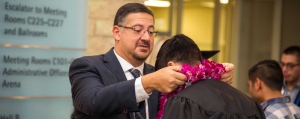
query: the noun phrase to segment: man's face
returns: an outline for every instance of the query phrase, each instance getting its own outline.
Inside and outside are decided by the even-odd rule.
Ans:
[[[256,98],[254,98],[255,96],[255,91],[251,80],[249,78],[248,82],[249,92],[254,99]]]
[[[255,86],[249,78],[248,82],[249,92],[252,97],[252,98],[261,103],[260,97],[258,91],[257,91]]]
[[[299,62],[297,60],[297,56],[292,54],[283,54],[281,60],[282,69],[285,81],[290,82],[294,82],[299,80],[300,78],[300,69]],[[294,67],[291,67],[292,66]]]
[[[121,27],[119,27],[123,30],[121,30],[119,46],[126,58],[127,57],[132,57],[137,60],[146,60],[153,48],[154,36],[150,36],[148,32],[146,30],[154,31],[154,23],[153,18],[150,14],[144,13],[130,13],[125,19],[123,24],[122,25],[126,27],[131,27],[135,29],[135,31],[132,29]],[[142,34],[136,34],[138,30]]]

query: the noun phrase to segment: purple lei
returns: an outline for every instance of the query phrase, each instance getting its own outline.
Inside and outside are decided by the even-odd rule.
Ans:
[[[162,93],[162,95],[159,99],[159,109],[160,109],[157,114],[158,116],[153,119],[161,119],[163,115],[164,107],[166,103],[167,99],[177,94],[178,93],[187,86],[192,84],[200,80],[207,79],[215,79],[220,80],[221,78],[221,74],[225,72],[225,67],[221,64],[217,64],[213,61],[205,60],[202,61],[204,62],[200,64],[196,63],[197,67],[193,67],[188,64],[183,64],[182,68],[180,72],[181,73],[186,75],[188,80],[186,83],[186,84],[179,86],[172,92],[167,94],[168,93]]]

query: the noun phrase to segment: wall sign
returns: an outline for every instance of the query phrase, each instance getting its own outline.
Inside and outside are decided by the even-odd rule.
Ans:
[[[0,106],[0,119],[58,119],[69,118],[73,110],[71,95],[71,88],[68,76],[69,67],[74,59],[86,55],[87,30],[88,8],[88,1],[84,0],[0,0]]]

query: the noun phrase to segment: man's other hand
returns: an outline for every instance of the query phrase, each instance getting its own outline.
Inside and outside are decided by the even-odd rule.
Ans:
[[[222,63],[222,64],[225,68],[226,72],[222,74],[221,81],[225,82],[229,84],[233,83],[233,73],[235,66],[233,64],[229,63]]]

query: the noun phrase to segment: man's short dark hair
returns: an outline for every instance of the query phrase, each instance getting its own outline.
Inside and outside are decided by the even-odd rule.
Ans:
[[[264,60],[255,65],[250,69],[248,74],[249,76],[249,81],[250,79],[253,85],[254,83],[256,78],[258,78],[263,82],[264,82],[267,87],[272,90],[277,91],[281,91],[281,89],[283,85],[283,74],[280,65],[274,60]]]
[[[150,14],[153,18],[154,20],[154,16],[153,12],[144,5],[139,3],[130,3],[126,4],[120,7],[117,12],[114,20],[114,25],[121,25],[121,23],[123,23],[126,17],[131,13],[138,13],[143,12],[141,13],[146,13]]]
[[[191,64],[189,65],[194,65],[194,63],[198,63],[200,60],[202,63],[202,55],[200,50],[197,45],[193,40],[186,36],[182,34],[178,34],[180,35],[176,35],[170,39],[166,40],[162,46],[161,47],[158,53],[155,65],[155,70],[158,70],[162,68],[167,67],[167,63],[170,61],[171,61],[183,64],[186,63]]]
[[[297,57],[297,61],[300,62],[300,47],[298,46],[291,46],[287,48],[286,48],[283,53],[289,55],[296,55]]]

